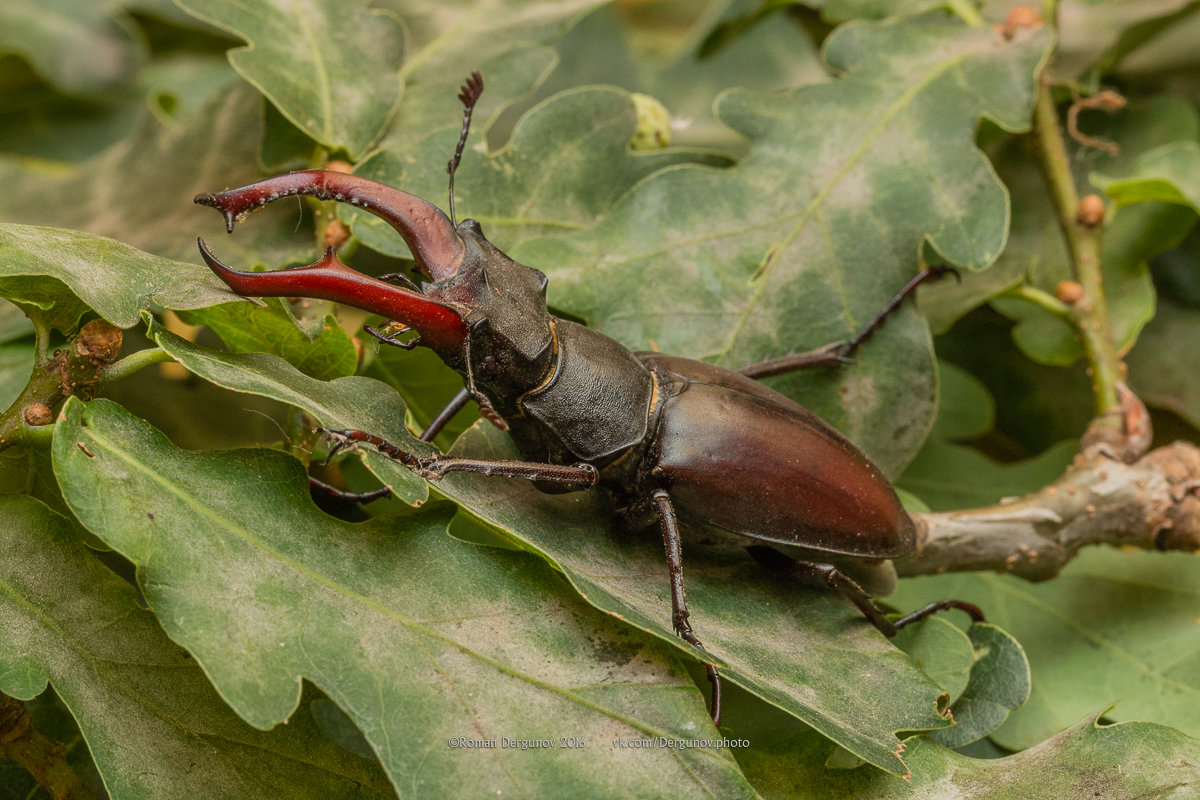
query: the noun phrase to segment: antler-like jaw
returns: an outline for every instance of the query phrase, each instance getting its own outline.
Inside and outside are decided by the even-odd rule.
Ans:
[[[332,247],[328,249],[321,260],[306,266],[261,273],[253,273],[232,269],[218,260],[203,240],[198,239],[200,252],[208,267],[235,292],[248,297],[282,296],[327,299],[375,313],[415,329],[424,343],[450,364],[461,359],[469,328],[462,316],[452,307],[432,300],[418,293],[357,272],[339,261]]]
[[[399,231],[409,246],[419,269],[428,277],[439,281],[454,277],[462,267],[466,249],[461,237],[441,210],[418,197],[357,176],[331,171],[312,170],[286,174],[233,190],[197,195],[195,202],[218,209],[224,214],[228,231],[247,214],[276,199],[299,195],[348,203],[378,215]],[[461,360],[468,334],[468,326],[456,305],[439,302],[412,290],[396,286],[350,269],[339,260],[331,247],[320,260],[307,266],[264,273],[250,273],[233,269],[221,263],[201,239],[199,247],[206,264],[235,292],[248,297],[279,296],[329,299],[378,314],[417,330],[422,343],[430,347],[451,364]]]
[[[371,180],[345,173],[322,170],[309,170],[285,174],[229,191],[196,195],[194,202],[221,210],[229,232],[248,214],[277,199],[299,195],[347,203],[365,210],[385,220],[401,234],[411,250],[417,267],[425,276],[437,281],[448,279],[458,272],[464,256],[464,245],[451,222],[441,210],[421,198]]]

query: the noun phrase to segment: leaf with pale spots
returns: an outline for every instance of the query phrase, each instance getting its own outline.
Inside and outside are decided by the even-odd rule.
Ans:
[[[0,692],[28,701],[51,685],[78,722],[111,797],[133,800],[263,797],[384,799],[393,795],[378,764],[350,753],[323,736],[303,703],[285,727],[257,731],[229,709],[195,661],[167,637],[153,615],[140,607],[137,591],[98,560],[76,524],[28,496],[0,495],[0,673]],[[145,510],[139,512],[141,524],[154,525]]]
[[[356,160],[378,138],[399,101],[401,92],[400,68],[403,58],[404,33],[402,23],[389,12],[369,8],[363,0],[286,2],[282,0],[259,0],[251,5],[225,0],[179,0],[180,6],[197,17],[245,40],[248,46],[229,51],[229,61],[242,76],[262,92],[291,123],[330,150],[344,149]]]
[[[145,598],[171,637],[191,651],[227,702],[252,725],[270,728],[296,711],[301,677],[315,684],[352,717],[402,796],[462,798],[485,786],[508,795],[571,797],[579,786],[606,796],[651,796],[668,783],[673,797],[755,797],[727,749],[623,749],[612,745],[613,738],[716,738],[701,696],[676,660],[658,643],[580,603],[556,574],[528,554],[478,547],[445,535],[453,507],[443,504],[358,525],[335,520],[313,506],[302,466],[281,452],[262,450],[188,452],[174,447],[156,430],[105,400],[86,405],[72,398],[55,433],[55,469],[68,502],[86,526],[136,564]],[[549,741],[541,748],[503,747],[503,739]],[[454,747],[459,738],[496,746]],[[585,747],[563,747],[559,737],[573,737]]]
[[[950,724],[938,712],[940,690],[835,592],[799,588],[785,575],[771,575],[741,551],[695,547],[689,542],[686,575],[688,598],[696,630],[714,657],[725,666],[722,674],[809,723],[874,765],[901,774],[905,768],[896,752],[898,730],[925,730]],[[599,491],[547,496],[525,481],[453,473],[437,484],[437,490],[563,571],[588,602],[695,655],[673,632],[667,572],[658,531],[620,532],[608,503]],[[361,378],[344,378],[326,385],[310,380],[276,357],[218,353],[181,340],[155,326],[151,333],[158,343],[192,372],[222,386],[263,395],[297,405],[325,423],[364,428],[416,452],[425,452],[401,427],[402,411],[385,413],[400,400],[387,386]],[[518,459],[510,440],[490,425],[477,424],[458,446],[476,458]],[[396,463],[373,452],[365,454],[369,467],[385,482],[407,493],[414,475]],[[375,399],[368,409],[361,404],[367,395]]]
[[[952,263],[978,270],[990,264],[1002,250],[1007,232],[1008,197],[973,138],[982,115],[1013,131],[1028,128],[1034,79],[1051,41],[1047,31],[1026,32],[1007,42],[990,29],[971,28],[939,14],[906,21],[842,26],[827,39],[824,56],[839,77],[776,95],[735,90],[718,99],[718,117],[752,141],[752,152],[730,171],[678,166],[645,179],[600,222],[584,232],[555,234],[523,243],[510,254],[550,276],[550,300],[631,347],[704,358],[735,368],[766,358],[851,337],[916,271],[923,241]],[[929,429],[935,409],[932,352],[927,330],[911,308],[904,308],[857,354],[858,363],[836,373],[773,378],[770,382],[842,429],[892,474],[913,457]]]

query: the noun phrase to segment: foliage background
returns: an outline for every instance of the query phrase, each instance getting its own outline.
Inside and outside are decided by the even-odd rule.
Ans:
[[[559,0],[295,2],[8,0],[0,10],[0,385],[0,563],[0,797],[335,796],[1190,797],[1200,781],[1200,563],[1193,554],[1086,550],[1055,580],[1036,585],[1002,574],[908,578],[887,603],[904,610],[947,595],[980,603],[992,624],[961,628],[938,616],[889,644],[839,598],[793,586],[738,553],[689,542],[686,574],[694,623],[727,677],[728,705],[719,734],[707,719],[703,665],[671,635],[664,565],[655,537],[613,530],[602,496],[545,497],[515,482],[449,478],[434,488],[378,456],[342,460],[325,477],[360,490],[386,482],[398,496],[362,511],[321,511],[309,500],[303,467],[325,455],[313,426],[358,427],[408,443],[460,384],[427,353],[361,346],[358,314],[319,303],[236,303],[195,257],[194,236],[204,235],[230,263],[272,267],[311,260],[335,219],[352,231],[341,257],[374,275],[404,268],[407,249],[387,226],[350,208],[279,202],[225,238],[218,216],[189,202],[193,195],[332,161],[439,203],[460,121],[453,94],[472,67],[489,82],[457,180],[457,206],[513,257],[548,272],[552,307],[638,348],[654,348],[735,366],[850,336],[923,262],[955,265],[963,277],[924,288],[844,370],[769,381],[838,426],[882,464],[915,509],[973,508],[1044,487],[1068,465],[1097,403],[1083,342],[1051,301],[1059,282],[1077,277],[1030,130],[1039,76],[1051,75],[1062,121],[1073,98],[1116,87],[1128,104],[1079,114],[1078,129],[1118,152],[1068,138],[1069,165],[1081,193],[1100,192],[1109,204],[1101,251],[1112,333],[1134,389],[1153,409],[1157,442],[1198,438],[1200,390],[1193,331],[1200,327],[1200,87],[1194,42],[1200,2],[1044,2],[1045,25],[997,30],[1016,3],[964,0],[654,3]],[[77,358],[60,374],[82,323],[98,317],[126,330],[120,360]],[[463,413],[437,443],[503,457],[508,442]],[[553,749],[456,749],[449,739],[549,738]],[[622,747],[615,740],[685,741],[723,736],[749,743],[740,748]],[[56,424],[34,428],[20,415],[34,399],[53,401]],[[631,91],[654,97],[670,112],[668,127]]]

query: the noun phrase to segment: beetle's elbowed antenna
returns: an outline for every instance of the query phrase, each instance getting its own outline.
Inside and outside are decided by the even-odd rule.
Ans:
[[[458,98],[464,105],[464,119],[458,143],[453,157],[448,163],[447,169],[449,176],[449,203],[450,219],[453,225],[457,226],[454,201],[454,174],[460,162],[469,131],[473,110],[484,89],[484,83],[481,73],[477,70],[473,70],[467,80],[461,88]]]

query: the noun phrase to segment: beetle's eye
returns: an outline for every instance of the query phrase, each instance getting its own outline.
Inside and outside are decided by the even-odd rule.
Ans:
[[[481,367],[484,372],[489,375],[495,374],[497,370],[497,363],[494,357],[489,355],[482,360]]]

